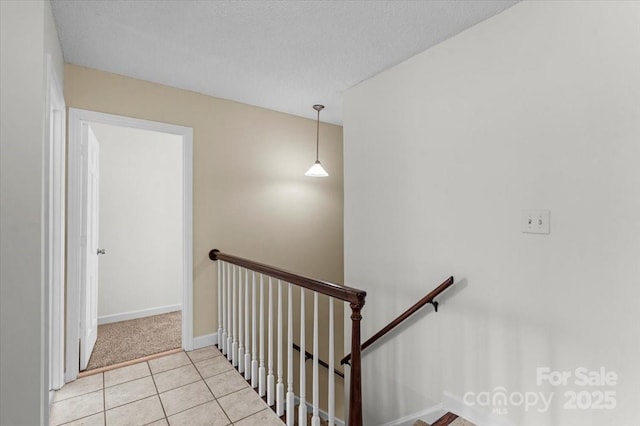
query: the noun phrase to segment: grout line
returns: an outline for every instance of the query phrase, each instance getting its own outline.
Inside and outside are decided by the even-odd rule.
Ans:
[[[136,402],[153,397],[154,395],[146,395],[146,396],[141,397],[127,402],[116,406],[114,406],[104,411],[110,411],[114,409],[122,407],[130,404]],[[160,396],[157,394],[156,393],[155,396]]]
[[[105,426],[106,424],[106,381],[104,373],[102,373],[102,378],[103,386],[102,390],[103,400],[103,419]]]
[[[164,418],[167,422],[168,424],[168,417],[163,403],[161,398],[160,397],[160,393],[156,384],[154,375],[152,373],[151,375],[152,381],[154,385],[155,391],[156,389],[156,395],[158,399],[160,402],[162,410],[163,410]],[[151,372],[151,369],[149,365],[147,366]],[[148,363],[148,361],[147,360],[147,365]]]
[[[213,402],[217,402],[215,399],[213,400],[211,400],[200,403],[194,406],[177,412],[172,414],[170,417],[172,417],[178,414],[182,413],[209,403]],[[166,416],[167,422],[169,416],[167,418]]]
[[[219,402],[218,399],[213,392],[200,372],[197,368],[194,361],[189,358],[197,372],[200,376],[202,380],[214,399],[214,400],[223,413],[227,418],[231,426],[233,423],[230,418],[229,415],[222,406]],[[215,345],[212,346],[216,348],[217,352],[218,351],[222,354],[219,348]],[[216,375],[212,375],[214,376],[209,376],[211,377],[215,377]],[[218,356],[214,357],[212,358],[218,358],[216,357]],[[217,376],[218,375],[222,373],[218,373]]]
[[[181,347],[171,350],[135,359],[99,368],[91,370],[86,370],[82,372],[78,375],[78,378],[81,378],[101,373],[136,364],[158,358],[177,353],[182,351]]]
[[[225,357],[224,359],[230,364],[232,365],[232,369],[226,371],[234,371],[241,376],[242,380],[245,380],[249,384],[249,388],[257,395],[258,395],[259,399],[263,401],[269,410],[270,409],[282,422],[282,420],[276,413],[277,408],[275,402],[273,406],[270,406],[267,404],[266,395],[264,397],[260,397],[258,393],[258,388],[251,387],[250,381],[246,380],[243,374],[239,372],[239,363],[237,367],[233,367],[232,362]],[[225,397],[234,393],[235,393],[240,391],[244,389],[240,389],[223,396]],[[214,346],[221,352],[219,347],[216,345],[212,345]],[[221,372],[217,374],[222,374]],[[252,415],[257,414],[253,413]],[[259,412],[263,410],[257,411]]]
[[[69,421],[64,423],[58,424],[56,425],[58,426],[62,426],[67,425],[71,423],[76,422],[79,420],[81,420],[94,416],[98,414],[103,414],[104,412],[105,411],[102,411],[98,412],[91,414],[75,419]]]
[[[136,380],[144,379],[144,378],[152,376],[151,372],[149,370],[149,374],[147,375],[142,376],[129,379],[125,380],[125,381],[114,384],[109,386],[105,386],[105,392],[107,388],[108,389],[121,385],[126,384],[124,383],[129,383]]]
[[[246,419],[256,415],[264,411],[270,410],[270,407],[268,407],[257,411],[257,412],[250,414],[235,421],[238,422],[239,422]],[[279,419],[281,419],[277,416],[278,415],[274,413],[275,416]],[[296,421],[298,420],[296,419],[295,419]]]

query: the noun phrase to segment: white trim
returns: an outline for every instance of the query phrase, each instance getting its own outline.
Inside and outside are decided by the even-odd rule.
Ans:
[[[478,426],[515,426],[503,416],[498,416],[477,407],[472,407],[464,403],[462,399],[449,392],[445,391],[443,394],[443,402],[423,410],[383,424],[382,426],[411,426],[418,420],[424,421],[430,424],[434,422],[445,414],[450,412]]]
[[[447,412],[451,412],[469,421],[477,426],[514,426],[516,425],[503,416],[496,415],[479,407],[473,407],[465,404],[463,399],[449,392],[445,391],[443,393],[443,407]]]
[[[182,213],[184,238],[183,243],[183,291],[182,340],[182,345],[183,349],[188,351],[193,349],[193,240],[193,129],[180,126],[181,134],[183,138],[183,209]],[[173,126],[177,130],[179,126]]]
[[[81,167],[81,123],[77,110],[70,108],[68,118],[68,169],[67,192],[67,294],[66,307],[67,317],[65,382],[74,381],[79,373],[78,359],[79,355],[79,324],[80,318],[79,311],[80,301],[81,257],[80,244],[82,220],[81,209],[81,183],[80,179]]]
[[[98,324],[100,325],[135,319],[168,313],[174,312],[182,310],[182,304],[176,304],[174,305],[169,305],[151,308],[108,315],[98,317]]]
[[[218,342],[218,333],[213,333],[211,334],[194,337],[193,342],[193,350],[199,349],[208,346],[216,345]]]
[[[383,424],[382,426],[409,426],[414,425],[417,420],[421,420],[431,424],[448,412],[444,411],[442,402],[431,407],[408,415],[403,417]]]
[[[326,421],[328,421],[329,417],[328,413],[324,410],[318,409],[318,413],[320,418]],[[336,417],[335,420],[335,425],[340,426],[345,426],[345,421]],[[309,402],[308,401],[304,404],[307,406],[307,412],[312,414],[313,410],[313,405]],[[298,396],[294,396],[294,405],[298,405],[300,404],[300,400]]]
[[[46,260],[45,289],[47,307],[46,318],[47,325],[45,329],[48,334],[48,373],[46,390],[59,389],[64,385],[64,335],[65,308],[64,293],[65,259],[65,204],[66,110],[61,81],[55,71],[50,54],[47,57],[47,121],[45,151],[46,162],[44,177],[46,184],[44,189],[45,203],[45,227],[47,234],[44,247]]]
[[[183,251],[182,349],[191,351],[193,347],[193,194],[193,128],[180,126],[73,108],[69,108],[69,126],[68,203],[67,225],[68,229],[67,272],[67,342],[65,382],[74,381],[79,373],[78,357],[79,351],[80,297],[81,269],[80,233],[82,220],[81,213],[82,196],[81,191],[81,123],[90,122],[135,128],[179,135],[183,137],[183,228],[184,232]]]

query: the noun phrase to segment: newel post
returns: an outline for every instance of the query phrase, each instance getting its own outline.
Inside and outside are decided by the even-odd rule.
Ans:
[[[361,310],[364,304],[364,295],[359,302],[350,304],[352,312],[351,317],[352,322],[351,341],[351,367],[349,401],[349,417],[348,426],[362,426],[363,422],[362,403],[362,386],[361,363],[361,333],[360,322],[362,318],[361,314]]]

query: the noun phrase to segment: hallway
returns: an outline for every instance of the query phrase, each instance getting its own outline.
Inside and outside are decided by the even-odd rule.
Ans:
[[[276,426],[282,425],[281,421],[214,346],[210,346],[189,352],[180,352],[129,366],[85,377],[68,384],[54,394],[50,426],[67,425],[201,425],[221,426],[234,425],[249,426],[253,425]]]

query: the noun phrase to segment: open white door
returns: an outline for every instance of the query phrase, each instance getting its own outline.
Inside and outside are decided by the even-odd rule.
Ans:
[[[83,177],[83,199],[86,203],[82,206],[85,210],[81,240],[83,245],[83,261],[84,269],[83,274],[84,282],[81,286],[81,303],[80,316],[81,320],[80,333],[80,370],[85,370],[87,366],[97,338],[98,316],[97,308],[98,296],[98,254],[99,230],[98,226],[99,176],[99,144],[91,128],[87,123],[83,123],[82,128],[83,153],[82,157]]]

